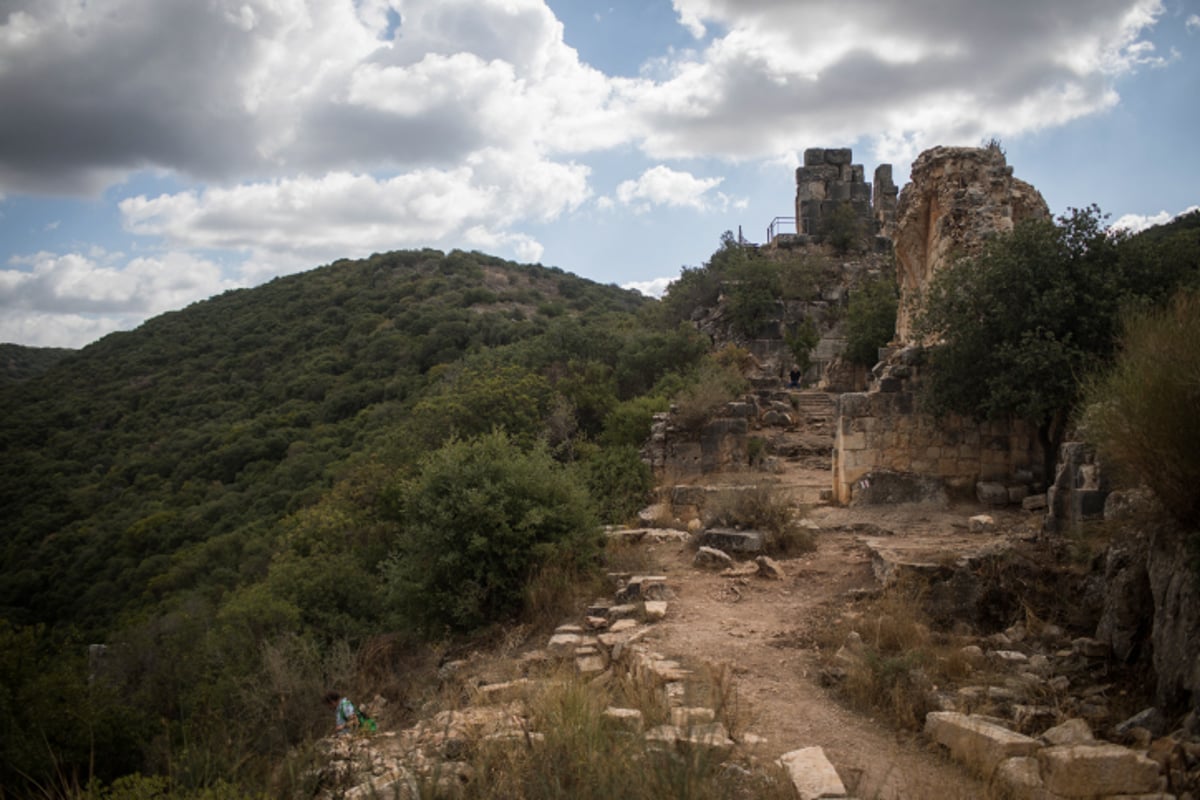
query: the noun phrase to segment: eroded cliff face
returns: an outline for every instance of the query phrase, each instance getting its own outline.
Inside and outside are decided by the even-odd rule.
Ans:
[[[1031,185],[1014,177],[1000,148],[935,147],[922,153],[912,165],[911,180],[900,193],[893,237],[901,301],[897,321],[897,342],[911,343],[911,299],[919,294],[935,273],[956,258],[977,253],[988,236],[1012,230],[1021,220],[1049,218],[1049,209],[1041,194]]]

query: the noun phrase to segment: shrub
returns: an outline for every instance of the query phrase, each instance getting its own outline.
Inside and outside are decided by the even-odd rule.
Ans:
[[[677,423],[688,430],[696,430],[709,420],[717,409],[739,396],[748,386],[740,370],[735,367],[723,365],[715,359],[709,359],[703,362],[692,379],[675,397]]]
[[[583,570],[594,564],[601,544],[598,526],[588,495],[570,472],[555,462],[543,445],[525,453],[500,431],[470,440],[454,440],[425,458],[416,477],[399,488],[399,514],[402,530],[396,550],[384,567],[389,607],[405,622],[430,635],[445,629],[467,631],[517,615],[524,607],[526,582],[549,561]]]
[[[828,244],[839,254],[844,254],[854,250],[861,249],[865,236],[864,226],[858,217],[852,205],[847,202],[843,202],[826,218],[822,221],[819,232],[824,242]]]
[[[851,294],[847,314],[847,347],[844,356],[851,362],[869,367],[873,367],[878,360],[878,349],[886,345],[892,338],[895,332],[898,304],[897,288],[893,277],[881,277],[876,280],[865,284]]]
[[[630,445],[602,448],[591,454],[582,464],[584,479],[600,512],[603,521],[611,523],[622,523],[634,517],[639,509],[646,504],[653,486],[653,477],[650,468],[641,458],[637,448]]]
[[[1087,438],[1096,443],[1102,455],[1142,478],[1172,515],[1185,524],[1200,524],[1200,396],[1200,291],[1182,291],[1165,311],[1136,314],[1128,318],[1118,358],[1110,371],[1090,381],[1085,388],[1082,426]]]
[[[776,488],[761,483],[724,490],[717,493],[706,504],[704,511],[705,521],[708,526],[731,527],[759,530],[768,535],[767,548],[770,552],[784,553],[810,552],[817,547],[812,533],[796,520],[796,508],[787,496]]]

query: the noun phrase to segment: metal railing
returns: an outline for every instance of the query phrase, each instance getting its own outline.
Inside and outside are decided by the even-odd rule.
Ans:
[[[772,242],[776,236],[787,233],[796,233],[796,218],[788,216],[776,216],[770,223],[767,230],[767,243]]]

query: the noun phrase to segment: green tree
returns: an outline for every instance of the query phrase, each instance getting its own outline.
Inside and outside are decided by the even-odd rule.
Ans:
[[[819,232],[823,241],[831,246],[837,253],[842,254],[862,248],[866,233],[864,225],[850,202],[841,202],[832,212],[829,216],[822,220]]]
[[[893,276],[883,276],[864,284],[851,293],[847,313],[847,345],[844,355],[850,362],[870,367],[878,361],[878,349],[886,345],[894,336],[898,305],[897,287]]]
[[[936,341],[922,385],[926,407],[937,414],[953,412],[982,419],[1020,417],[1036,428],[1043,451],[1045,474],[1051,477],[1058,448],[1065,436],[1070,413],[1078,401],[1080,377],[1096,370],[1112,356],[1118,321],[1118,311],[1125,294],[1118,268],[1118,238],[1107,234],[1097,207],[1072,211],[1057,221],[1030,221],[1017,226],[1013,233],[992,239],[978,257],[958,261],[936,275],[928,287],[916,320],[916,334],[927,341]]]
[[[599,527],[587,494],[570,471],[555,462],[543,446],[525,451],[500,431],[469,440],[453,440],[424,459],[418,475],[398,488],[398,515],[402,528],[397,547],[384,568],[389,608],[403,621],[434,635],[444,630],[469,631],[499,620],[509,619],[523,610],[524,587],[540,567],[553,561],[562,567],[584,569],[593,564],[600,547]]]
[[[789,348],[796,366],[802,373],[807,371],[812,362],[812,351],[820,341],[820,334],[811,320],[805,320],[785,334],[785,341]]]

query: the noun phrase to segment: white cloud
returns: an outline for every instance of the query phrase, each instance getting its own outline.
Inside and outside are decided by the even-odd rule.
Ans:
[[[636,281],[623,284],[622,288],[633,290],[637,291],[647,296],[657,298],[661,298],[669,285],[680,277],[678,275],[671,277],[665,277],[657,278],[646,281]]]
[[[225,279],[219,265],[186,253],[169,253],[159,257],[138,257],[123,262],[109,258],[99,260],[77,253],[61,255],[41,252],[12,260],[14,269],[0,270],[0,308],[29,310],[48,313],[67,311],[100,314],[152,314],[179,307],[237,285]]]
[[[1122,230],[1132,233],[1137,233],[1152,227],[1165,224],[1178,217],[1200,210],[1200,206],[1191,206],[1177,214],[1173,214],[1165,210],[1153,215],[1125,214],[1114,221],[1110,227],[1117,230]]]
[[[1185,28],[1188,33],[1195,33],[1200,30],[1200,14],[1192,14],[1185,20]]]
[[[260,262],[302,259],[310,265],[332,258],[365,256],[371,252],[414,246],[496,248],[507,249],[520,258],[540,259],[541,247],[532,237],[510,230],[518,220],[550,220],[579,206],[589,195],[586,166],[522,159],[512,154],[487,152],[452,170],[425,169],[383,179],[347,172],[332,172],[317,178],[303,177],[150,197],[140,196],[121,201],[120,208],[126,229],[136,234],[163,237],[175,248],[234,250],[252,254]]]
[[[677,171],[660,164],[647,170],[636,180],[626,180],[619,184],[616,190],[616,197],[621,204],[633,207],[639,214],[655,206],[685,207],[702,211],[711,207],[713,201],[708,192],[722,183],[723,178],[698,178],[687,172]]]
[[[864,136],[877,142],[877,155],[903,160],[934,144],[973,144],[991,135],[1013,136],[1105,110],[1117,101],[1111,78],[1146,64],[1162,64],[1144,36],[1163,12],[1161,0],[1021,0],[948,4],[935,0],[917,0],[904,4],[881,0],[673,0],[682,25],[723,31],[699,56],[675,61],[671,78],[628,87],[625,95],[645,124],[644,149],[658,159],[721,155],[731,158],[772,157],[806,143],[853,142]]]
[[[125,259],[119,254],[39,253],[12,259],[11,268],[0,270],[0,341],[14,341],[37,346],[80,346],[111,331],[134,327],[149,316],[180,307],[239,285],[225,278],[219,265],[186,253],[168,253],[160,256]]]

